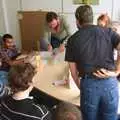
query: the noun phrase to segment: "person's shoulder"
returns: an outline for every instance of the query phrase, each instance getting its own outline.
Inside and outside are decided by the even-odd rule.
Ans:
[[[108,27],[104,27],[96,25],[94,25],[93,30],[95,30],[95,31],[100,33],[101,32],[102,33],[103,32],[107,34],[111,34],[111,32],[113,32],[112,28]]]
[[[68,39],[73,40],[74,40],[78,38],[80,36],[79,33],[80,33],[78,29],[74,34],[73,32],[73,36],[72,34],[70,38]]]
[[[7,51],[8,49],[4,47],[3,46],[0,50],[1,51]]]
[[[66,23],[67,18],[68,17],[63,14],[59,14],[58,17],[60,20],[60,22],[64,23],[65,21]]]
[[[107,31],[111,31],[113,29],[110,27],[104,27],[96,25],[94,25],[95,29]]]
[[[2,47],[0,50],[0,54],[6,54],[8,50],[7,48]]]
[[[74,34],[69,37],[67,44],[70,44],[72,45],[77,42],[75,42],[78,38],[79,40],[80,35],[79,34],[79,30],[77,30]]]
[[[13,100],[11,96],[12,95],[7,95],[9,96],[6,96],[2,98],[1,99],[1,104],[7,104],[9,100],[9,102],[14,102],[11,100]]]
[[[58,16],[61,20],[66,19],[66,16],[63,14],[58,14]]]
[[[44,25],[43,29],[44,27],[44,32],[49,32],[50,30],[50,29],[47,22],[45,20]]]
[[[108,28],[97,25],[93,25],[95,24],[88,26],[88,30],[99,31],[104,30],[108,30],[106,29]]]

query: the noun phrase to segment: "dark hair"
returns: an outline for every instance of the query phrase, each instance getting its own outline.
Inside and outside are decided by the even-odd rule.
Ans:
[[[16,92],[23,91],[28,89],[30,85],[31,82],[32,84],[32,80],[36,72],[35,68],[29,63],[22,63],[24,64],[13,65],[10,70],[8,75],[8,79],[10,83],[11,90],[14,92]]]
[[[82,116],[80,110],[81,109],[79,109],[74,105],[70,103],[66,102],[61,102],[57,107],[55,113],[55,118],[53,119],[58,120],[82,120]]]
[[[93,14],[92,7],[88,5],[82,5],[84,6],[80,6],[76,9],[75,16],[78,21],[79,21],[80,25],[86,24],[89,23],[93,23]]]
[[[46,16],[46,19],[47,23],[50,23],[53,19],[57,19],[58,17],[58,15],[54,12],[48,12]]]
[[[2,38],[3,42],[6,42],[7,39],[13,39],[13,36],[9,34],[4,34]]]

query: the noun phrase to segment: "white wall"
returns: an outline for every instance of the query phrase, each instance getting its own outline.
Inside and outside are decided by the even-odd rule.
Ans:
[[[2,16],[0,20],[0,34],[2,31],[3,35],[5,33],[9,33],[13,35],[16,41],[17,46],[20,48],[20,44],[21,46],[20,42],[19,27],[18,21],[17,18],[17,11],[21,9],[20,8],[19,0],[11,0],[13,1],[9,0],[0,0],[0,13],[1,13],[0,15]]]
[[[120,20],[120,1],[118,0],[112,0],[114,1],[113,4],[113,19],[114,21],[119,20]]]
[[[41,10],[39,9],[44,10],[49,10],[47,11],[52,10],[57,12],[61,12],[61,0],[22,0],[22,10]]]
[[[101,13],[108,12],[108,14],[111,14],[112,0],[100,0],[100,1],[99,5],[96,5],[92,6],[93,8],[94,13]],[[75,5],[73,4],[73,0],[63,0],[63,6],[64,12],[68,12],[73,13],[75,11],[76,7],[80,6],[79,5]]]
[[[1,10],[2,6],[1,1],[5,1],[5,5],[7,13],[6,12],[7,16],[5,23],[3,18],[1,18],[0,23],[0,32],[3,32],[7,30],[9,32],[17,39],[17,45],[18,43],[20,47],[20,41],[19,43],[20,38],[19,33],[19,27],[16,14],[18,10],[31,10],[29,11],[36,10],[40,10],[40,9],[48,11],[63,12],[64,15],[67,16],[67,19],[70,25],[72,32],[76,31],[75,23],[75,19],[74,14],[75,10],[78,6],[77,5],[73,5],[72,0],[0,0],[0,13],[4,11]],[[118,0],[100,0],[100,4],[99,5],[95,5],[93,6],[94,16],[94,23],[95,23],[98,16],[99,15],[102,13],[108,13],[110,17],[114,20],[118,20],[120,17],[120,9],[119,5],[120,1]],[[1,15],[4,16],[4,13]],[[63,1],[63,5],[62,7],[62,3]]]
[[[4,1],[0,0],[0,33],[2,33],[2,34],[6,32],[5,27],[4,17],[3,10],[4,12],[3,7],[3,2]]]
[[[19,26],[17,18],[17,11],[21,9],[20,8],[19,0],[12,0],[12,2],[11,4],[11,0],[5,0],[6,4],[7,17],[8,27],[8,31],[6,31],[13,35],[16,41],[17,46],[20,47],[20,41],[19,30]]]

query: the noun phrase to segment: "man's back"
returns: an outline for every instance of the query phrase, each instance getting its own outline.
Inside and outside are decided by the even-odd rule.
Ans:
[[[115,69],[114,68],[114,67],[113,48],[116,47],[117,43],[119,40],[116,39],[117,35],[110,29],[100,27],[93,25],[86,25],[81,28],[72,36],[68,42],[68,46],[66,47],[70,47],[71,45],[71,50],[75,61],[77,62],[78,68],[78,69],[82,67],[83,68],[85,72],[92,72],[97,68],[105,68],[111,70]],[[67,57],[66,58],[72,59],[73,58],[69,58],[69,54],[65,56]],[[115,41],[114,39],[115,36]]]
[[[33,100],[31,98],[27,98],[22,100],[16,100],[14,99],[10,96],[8,97],[3,100],[2,99],[1,106],[1,115],[0,115],[2,120],[9,120],[7,119],[14,120],[24,120],[22,119],[27,120],[51,120],[51,115],[49,111],[47,110],[45,106],[41,105],[42,106],[34,104]]]

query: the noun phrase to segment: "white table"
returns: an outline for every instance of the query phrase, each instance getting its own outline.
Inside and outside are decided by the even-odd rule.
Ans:
[[[43,71],[37,73],[35,77],[34,78],[34,86],[41,91],[57,99],[62,101],[66,101],[76,105],[79,106],[80,106],[80,91],[77,87],[72,89],[69,88],[68,85],[56,86],[52,84],[54,82],[52,81],[58,80],[62,80],[65,75],[67,74],[69,69],[68,68],[68,64],[63,60],[65,59],[61,59],[60,61],[59,56],[57,59],[59,59],[57,62],[53,60],[50,61],[52,62],[48,62],[45,66],[43,70]],[[43,60],[45,56],[43,55],[44,56],[43,58]],[[43,61],[45,62],[44,59]]]

